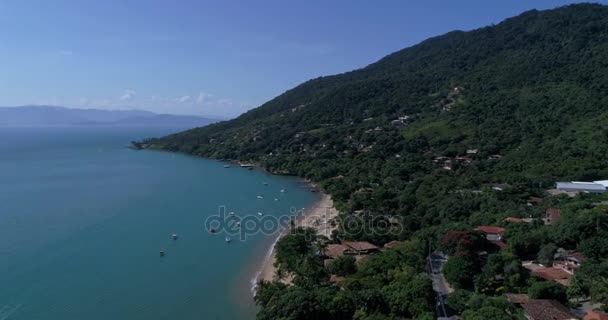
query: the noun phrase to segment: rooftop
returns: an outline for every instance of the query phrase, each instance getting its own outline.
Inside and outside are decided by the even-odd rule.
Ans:
[[[345,254],[343,253],[349,249],[349,248],[341,244],[329,244],[325,249],[325,255],[332,258],[336,258]]]
[[[352,249],[357,251],[376,250],[378,249],[378,247],[368,242],[364,241],[360,241],[356,242],[352,241],[344,241],[343,240],[342,245],[346,246]]]
[[[570,312],[567,308],[558,302],[554,300],[530,300],[529,302],[521,304],[526,312],[530,320],[576,320],[577,318],[573,315]]]
[[[554,281],[562,279],[569,279],[573,276],[572,275],[562,269],[558,268],[548,267],[544,267],[546,268],[540,268],[533,271],[532,270],[532,275],[545,279],[545,280]]]
[[[601,313],[601,312],[590,311],[586,313],[583,319],[584,320],[608,320],[608,314]]]
[[[480,226],[478,227],[473,230],[478,231],[488,234],[497,234],[501,235],[504,234],[505,230],[505,229],[501,227],[491,226]]]

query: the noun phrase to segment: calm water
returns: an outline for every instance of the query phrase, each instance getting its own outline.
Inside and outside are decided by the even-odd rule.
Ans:
[[[0,128],[0,295],[0,319],[105,319],[253,319],[255,310],[251,302],[250,281],[257,267],[256,258],[264,255],[273,237],[259,235],[242,242],[237,240],[226,244],[223,235],[211,235],[204,228],[204,218],[218,211],[218,206],[223,205],[238,214],[262,212],[277,215],[289,212],[290,207],[306,207],[316,200],[315,195],[306,191],[297,180],[238,168],[223,169],[223,163],[175,154],[150,151],[135,151],[125,148],[130,140],[160,135],[173,131],[165,129],[53,128],[37,129]],[[170,240],[172,232],[181,236],[178,240]],[[166,250],[166,256],[159,257],[159,249]],[[260,193],[265,199],[256,199]]]

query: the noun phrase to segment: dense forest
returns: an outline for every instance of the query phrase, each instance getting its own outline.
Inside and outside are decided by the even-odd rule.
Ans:
[[[292,287],[276,282],[262,284],[256,300],[261,307],[259,319],[306,319],[311,314],[323,319],[432,319],[433,303],[430,282],[423,272],[429,244],[454,254],[444,271],[458,289],[450,298],[450,305],[466,319],[518,319],[516,311],[507,314],[503,292],[526,292],[534,297],[551,296],[565,303],[590,295],[596,302],[608,301],[608,280],[599,285],[590,278],[608,279],[606,212],[602,196],[549,197],[544,193],[558,180],[608,180],[608,7],[596,4],[578,4],[545,11],[529,11],[495,25],[467,32],[455,31],[398,51],[360,70],[310,80],[235,119],[157,139],[146,140],[136,145],[212,158],[252,162],[274,173],[298,175],[314,181],[332,196],[343,217],[355,215],[370,222],[372,233],[351,229],[343,223],[331,238],[320,241],[365,240],[380,246],[392,240],[407,240],[405,247],[387,251],[353,269],[348,261],[340,261],[346,280],[339,288],[327,284],[328,271],[315,257],[315,242],[298,244],[297,234],[311,231],[303,229],[290,236],[294,246],[285,245],[284,268],[297,276]],[[544,259],[559,248],[583,250],[590,258],[567,292],[530,278],[518,267],[524,259]],[[487,263],[482,265],[467,248],[452,247],[442,238],[451,231],[466,231],[479,225],[500,225],[506,227],[507,250],[491,252]],[[540,224],[504,225],[505,217],[540,218],[549,206],[561,207],[564,219],[552,227]],[[384,232],[393,216],[404,222],[398,232]],[[545,198],[544,205],[529,206],[527,200],[532,196]]]

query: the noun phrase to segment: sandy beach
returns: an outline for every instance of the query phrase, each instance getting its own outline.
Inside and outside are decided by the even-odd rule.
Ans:
[[[319,235],[323,235],[329,238],[332,232],[335,228],[330,225],[329,221],[339,214],[333,205],[333,201],[329,195],[323,193],[320,200],[314,204],[311,208],[304,211],[304,215],[299,217],[297,225],[299,226],[312,227],[316,229]],[[272,281],[275,273],[274,260],[275,262],[274,247],[275,241],[265,257],[262,267],[256,279],[256,282],[261,280]],[[281,235],[277,239],[277,240],[283,235]]]

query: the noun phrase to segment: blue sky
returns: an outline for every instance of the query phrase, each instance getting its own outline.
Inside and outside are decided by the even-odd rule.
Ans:
[[[0,106],[46,104],[109,109],[142,109],[166,113],[210,115],[230,117],[257,106],[308,79],[343,72],[362,67],[392,52],[455,29],[469,30],[495,23],[529,9],[547,9],[573,2],[552,0],[468,1],[405,0],[393,1],[336,0],[270,1],[104,0],[47,1],[5,0],[0,3]]]

